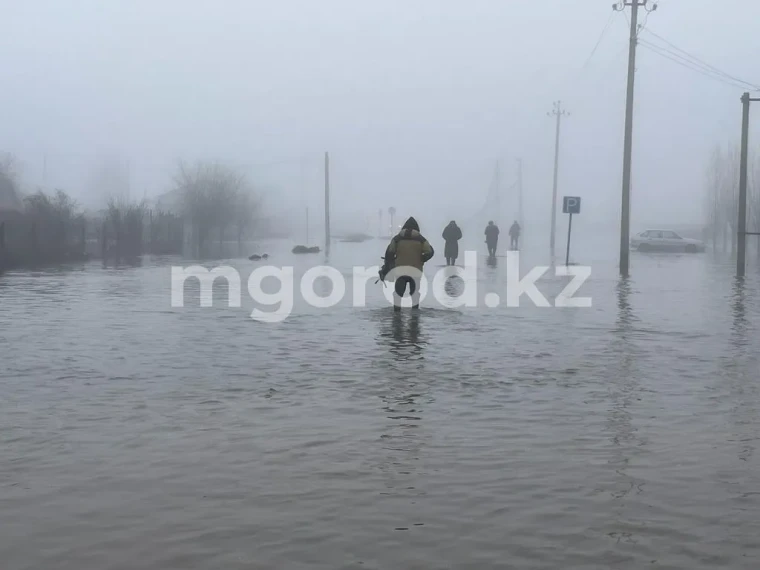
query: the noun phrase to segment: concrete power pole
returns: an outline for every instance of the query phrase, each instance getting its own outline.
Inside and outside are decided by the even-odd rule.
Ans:
[[[523,198],[522,173],[522,159],[517,158],[518,170],[518,178],[517,182],[518,194],[518,222],[522,229],[524,225]]]
[[[555,149],[552,202],[551,223],[550,244],[551,256],[554,257],[555,249],[556,221],[557,195],[559,156],[559,148],[560,134],[561,116],[570,114],[561,108],[561,102],[557,100],[554,104],[554,109],[546,115],[552,116],[556,116],[556,126]]]
[[[629,42],[629,53],[625,121],[623,170],[622,191],[620,250],[620,276],[628,277],[629,271],[630,223],[630,200],[631,178],[633,106],[634,94],[635,63],[638,29],[638,13],[639,7],[646,7],[647,0],[629,0],[623,2],[623,6],[614,5],[613,9],[622,10],[627,6],[631,6],[631,22]],[[656,9],[657,5],[655,3],[652,10]]]
[[[749,93],[745,92],[742,96],[742,122],[741,139],[740,158],[738,210],[738,224],[737,231],[738,235],[737,252],[737,277],[744,277],[746,269],[746,239],[747,233],[746,229],[747,211],[747,181],[748,159],[749,116],[750,108],[750,102],[758,99],[752,99]]]
[[[329,153],[325,151],[324,162],[325,189],[324,187],[325,195],[325,250],[326,254],[329,254],[331,232],[330,231],[330,219],[329,196],[330,187],[329,184]]]

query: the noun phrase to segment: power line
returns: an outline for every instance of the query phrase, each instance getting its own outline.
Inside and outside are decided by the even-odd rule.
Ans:
[[[689,60],[669,51],[648,42],[641,41],[640,45],[650,51],[683,67],[701,74],[707,77],[727,85],[744,89],[743,85],[728,80],[702,67],[696,65]]]
[[[616,13],[615,11],[612,11],[595,44],[590,54],[586,60],[581,68],[581,71],[585,69],[588,65],[592,59],[600,45],[614,18]]]
[[[649,16],[652,12],[653,10],[651,11],[647,11],[644,21],[641,25],[639,25],[637,32],[637,39],[638,37],[642,31],[645,31]]]
[[[686,68],[725,84],[744,89],[749,85],[758,90],[756,86],[732,78],[728,79],[722,74],[717,73],[705,65],[701,65],[682,56],[670,50],[665,49],[643,40],[639,40],[640,45],[660,56]]]
[[[581,78],[590,66],[590,64],[595,56],[608,32],[614,20],[614,10],[608,18],[599,35],[593,48],[581,66],[567,72],[562,79],[558,81],[553,90],[564,92],[574,91],[577,86],[576,82]]]
[[[661,41],[677,52],[680,52],[682,59],[687,59],[703,68],[734,82],[746,85],[754,90],[760,90],[760,87],[754,84],[747,82],[729,74],[707,63],[686,51],[680,48],[661,36],[650,30],[644,30],[648,33]],[[666,51],[672,55],[679,55],[660,46],[655,46]]]

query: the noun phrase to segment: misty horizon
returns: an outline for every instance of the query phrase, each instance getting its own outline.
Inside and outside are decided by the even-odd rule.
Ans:
[[[77,11],[51,2],[6,6],[7,31],[1,41],[4,74],[0,101],[6,113],[2,150],[18,156],[24,190],[62,188],[87,208],[100,208],[114,190],[98,187],[96,172],[106,162],[128,172],[130,196],[155,198],[172,189],[178,161],[217,160],[242,171],[263,198],[268,213],[299,218],[308,207],[316,230],[323,215],[323,152],[331,157],[331,211],[336,223],[365,211],[368,221],[391,205],[420,219],[445,220],[479,210],[485,202],[497,160],[505,195],[515,183],[517,158],[522,159],[525,219],[547,225],[550,211],[555,123],[547,114],[556,99],[571,113],[562,120],[559,195],[583,196],[583,224],[616,228],[619,223],[628,20],[622,12],[612,13],[610,2],[589,3],[582,10],[558,1],[463,4],[451,2],[388,3],[366,5],[337,1],[317,5],[301,1],[276,5],[235,2],[223,9],[210,3],[79,2]],[[632,229],[647,225],[702,223],[705,167],[714,146],[738,143],[741,89],[715,81],[640,47],[637,57],[632,196]],[[653,14],[642,14],[642,39],[657,43],[646,28],[730,74],[753,81],[751,14],[760,15],[760,8],[730,1],[720,7],[700,0],[685,7],[665,0]],[[712,34],[698,34],[700,23],[710,20]],[[509,224],[517,212],[505,212],[501,225]]]

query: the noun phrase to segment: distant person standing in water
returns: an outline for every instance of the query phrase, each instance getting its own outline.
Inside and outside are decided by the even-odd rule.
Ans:
[[[496,253],[497,246],[499,233],[499,228],[495,225],[493,221],[489,221],[487,226],[485,230],[486,242],[488,248],[489,256],[495,257]]]
[[[519,238],[520,236],[521,228],[517,221],[515,220],[509,230],[510,242],[510,247],[513,251],[518,249]]]
[[[380,272],[380,278],[384,280],[386,275],[395,268],[404,268],[408,271],[421,274],[424,263],[431,259],[434,254],[434,250],[428,241],[421,235],[417,221],[411,216],[404,224],[400,232],[393,237],[385,252],[384,265]],[[412,275],[402,274],[395,278],[394,310],[401,310],[401,299],[404,295],[408,284],[414,310],[419,308],[419,280]]]
[[[444,252],[447,266],[453,266],[458,256],[458,242],[462,237],[462,230],[457,226],[456,222],[452,220],[445,228],[443,231],[442,236],[445,241],[445,247]]]

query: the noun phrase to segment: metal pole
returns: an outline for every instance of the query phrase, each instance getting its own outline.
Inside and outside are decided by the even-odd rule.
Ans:
[[[620,251],[620,275],[626,278],[629,274],[630,213],[631,160],[632,156],[632,136],[634,85],[636,49],[637,43],[637,25],[639,0],[632,0],[631,25],[629,43],[629,55],[626,102],[625,125],[623,170],[621,218]]]
[[[518,165],[518,222],[522,228],[524,223],[523,212],[523,197],[522,174],[522,159],[517,159]]]
[[[569,214],[568,235],[567,239],[566,260],[566,264],[564,265],[568,266],[569,264],[569,254],[570,248],[571,234],[572,218],[573,214],[571,213]]]
[[[328,152],[325,152],[325,162],[324,166],[325,182],[325,249],[326,253],[329,253],[330,243],[330,222],[329,199],[329,156]]]
[[[561,108],[561,102],[557,100],[555,109],[553,112],[556,116],[555,154],[554,165],[552,200],[551,225],[550,242],[551,257],[554,257],[555,247],[556,221],[557,194],[558,178],[559,143],[560,137],[560,126],[562,113]]]
[[[743,277],[745,274],[746,262],[746,224],[747,190],[748,149],[749,114],[750,98],[749,93],[745,92],[741,97],[742,105],[742,125],[740,159],[739,194],[738,227],[737,270],[737,277]]]

